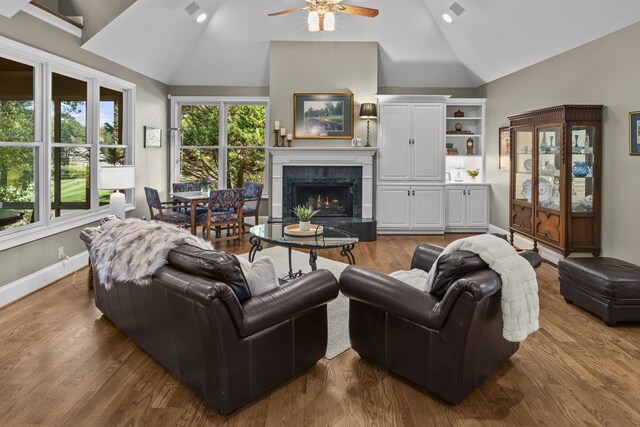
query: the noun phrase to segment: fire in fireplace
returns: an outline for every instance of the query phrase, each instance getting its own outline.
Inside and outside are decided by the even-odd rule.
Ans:
[[[311,207],[320,212],[315,216],[324,217],[347,216],[353,216],[353,184],[341,183],[324,183],[321,186],[316,183],[294,183],[292,190],[293,206],[304,205]]]

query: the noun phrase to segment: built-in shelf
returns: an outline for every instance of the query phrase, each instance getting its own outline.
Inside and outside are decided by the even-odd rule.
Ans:
[[[480,117],[447,117],[447,120],[482,120],[482,118]]]
[[[482,137],[482,135],[480,134],[448,134],[445,136],[450,137],[467,137],[465,138],[472,137]]]

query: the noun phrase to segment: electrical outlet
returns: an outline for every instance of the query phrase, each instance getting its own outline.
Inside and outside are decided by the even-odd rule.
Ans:
[[[62,246],[58,248],[58,259],[64,259],[65,257],[64,246],[63,248]]]

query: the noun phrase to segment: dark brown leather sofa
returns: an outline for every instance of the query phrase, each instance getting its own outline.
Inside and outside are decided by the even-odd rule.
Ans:
[[[208,251],[183,244],[170,252],[167,265],[157,270],[150,285],[144,286],[128,283],[117,283],[108,291],[100,281],[94,268],[95,304],[105,316],[125,332],[146,352],[222,414],[228,414],[244,404],[310,368],[325,355],[327,344],[327,303],[338,295],[338,285],[334,276],[326,270],[315,271],[274,290],[252,298],[237,260],[232,255],[219,251]],[[90,247],[90,236],[84,232],[81,236]]]
[[[471,271],[456,279],[441,299],[388,276],[356,266],[349,266],[340,277],[340,291],[350,298],[349,330],[352,347],[359,355],[412,382],[452,404],[457,404],[490,376],[517,351],[519,345],[505,340],[502,336],[501,278],[476,256],[469,261],[479,262],[477,270]],[[425,244],[416,247],[410,267],[429,271],[443,248]],[[522,254],[535,266],[539,265],[539,255],[528,252]]]

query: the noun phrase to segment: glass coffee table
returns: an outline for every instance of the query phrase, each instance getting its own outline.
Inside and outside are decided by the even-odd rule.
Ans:
[[[305,237],[292,236],[285,234],[284,227],[294,223],[288,222],[283,223],[262,224],[251,227],[250,232],[251,236],[249,240],[252,246],[249,252],[249,261],[252,263],[257,252],[263,249],[262,242],[266,242],[288,248],[289,272],[285,279],[291,279],[302,276],[304,273],[300,270],[294,273],[292,265],[292,248],[310,249],[310,256],[309,263],[312,271],[316,271],[317,251],[319,249],[341,248],[340,255],[346,257],[350,265],[355,264],[355,258],[352,252],[359,238],[346,231],[327,226],[323,226],[323,234]]]

